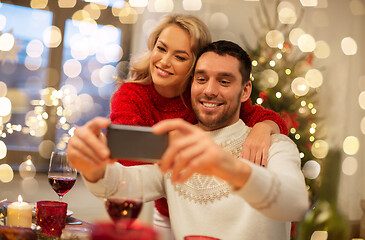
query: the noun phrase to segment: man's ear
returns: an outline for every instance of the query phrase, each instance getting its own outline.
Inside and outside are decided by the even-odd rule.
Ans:
[[[253,82],[249,81],[248,82],[247,81],[243,87],[243,89],[241,95],[241,102],[243,102],[247,101],[250,97],[252,90],[252,83]]]

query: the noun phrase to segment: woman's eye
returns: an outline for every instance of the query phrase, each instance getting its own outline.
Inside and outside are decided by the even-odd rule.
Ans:
[[[165,48],[160,46],[157,46],[157,50],[158,49],[161,51],[165,51]]]
[[[180,56],[176,56],[177,59],[181,61],[185,61],[187,59],[185,58]]]

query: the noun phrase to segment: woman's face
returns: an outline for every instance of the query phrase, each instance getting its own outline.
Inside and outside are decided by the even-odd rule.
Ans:
[[[161,33],[152,51],[150,61],[150,65],[152,80],[155,86],[156,91],[163,96],[169,98],[176,97],[186,89],[181,89],[187,84],[183,81],[186,80],[186,76],[193,63],[193,56],[191,50],[191,42],[189,33],[176,25],[168,25]]]

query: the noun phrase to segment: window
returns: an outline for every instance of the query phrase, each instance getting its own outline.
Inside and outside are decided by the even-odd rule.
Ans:
[[[70,134],[76,125],[82,125],[87,121],[96,116],[109,116],[110,98],[115,89],[115,79],[120,69],[119,65],[125,66],[128,60],[131,25],[123,24],[112,14],[111,9],[107,8],[102,11],[99,18],[86,17],[82,19],[81,11],[87,11],[92,3],[77,1],[73,8],[62,8],[58,6],[58,1],[50,1],[45,9],[35,9],[30,7],[31,1],[11,1],[11,5],[4,1],[0,5],[0,30],[2,34],[9,33],[16,39],[13,55],[8,55],[6,61],[3,59],[0,67],[0,106],[6,106],[1,101],[9,99],[11,103],[11,114],[5,115],[0,110],[0,139],[4,144],[0,144],[0,152],[6,145],[7,155],[0,161],[10,164],[14,169],[30,155],[37,168],[42,171],[47,169],[50,152],[55,149],[64,150]]]

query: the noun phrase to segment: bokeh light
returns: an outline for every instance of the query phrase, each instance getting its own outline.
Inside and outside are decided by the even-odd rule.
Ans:
[[[357,153],[359,149],[360,145],[360,143],[357,137],[353,136],[349,136],[347,137],[346,137],[343,143],[343,150],[346,154],[351,155],[353,155]]]
[[[91,18],[95,20],[100,18],[101,12],[99,5],[98,5],[94,3],[89,3],[91,4],[86,5],[83,9],[88,12]]]
[[[309,34],[304,34],[300,36],[298,40],[298,45],[299,49],[303,52],[310,52],[314,51],[316,45],[315,43],[315,39]]]
[[[326,231],[314,231],[310,239],[311,240],[327,240],[328,238],[328,232]]]
[[[58,4],[60,8],[72,8],[76,5],[76,1],[78,0],[58,0]]]
[[[304,30],[300,28],[295,28],[291,30],[289,34],[289,39],[292,44],[296,46],[298,45],[298,40],[301,36],[305,34]]]
[[[322,74],[319,70],[315,69],[311,69],[306,73],[305,78],[305,79],[310,87],[315,88],[317,88],[321,86],[323,82],[323,78]]]
[[[118,73],[115,67],[111,65],[106,65],[102,67],[99,72],[100,80],[107,84],[114,82],[114,80]]]
[[[351,0],[349,4],[350,9],[353,15],[358,16],[365,15],[365,7],[364,5],[365,3],[359,0]]]
[[[26,56],[25,61],[24,59],[24,64],[27,69],[31,71],[35,71],[39,69],[40,69],[40,68],[42,64],[42,58],[40,57],[33,58],[33,57]]]
[[[61,32],[59,28],[55,26],[51,26],[47,28],[46,28],[43,34],[43,44],[49,48],[54,48],[58,47],[61,42],[62,38],[62,36]]]
[[[307,7],[316,7],[318,4],[318,0],[300,0],[300,1],[302,5],[302,6]]]
[[[2,183],[7,183],[12,181],[14,177],[14,173],[11,167],[9,166],[11,165],[5,164],[1,164],[0,167],[0,181],[4,182]]]
[[[4,142],[0,140],[0,159],[2,159],[6,157],[7,153],[7,148]]]
[[[350,37],[345,37],[341,42],[341,48],[344,54],[347,55],[355,55],[357,52],[357,44],[355,40]]]
[[[79,31],[82,35],[86,36],[90,36],[94,35],[97,31],[98,27],[95,20],[91,18],[86,18],[78,24]]]
[[[7,86],[4,82],[0,81],[0,98],[3,97],[5,97],[7,93]]]
[[[291,84],[291,88],[292,92],[298,96],[302,96],[306,95],[309,91],[310,88],[309,87],[305,79],[301,77],[298,77],[293,80]]]
[[[183,0],[183,6],[184,10],[189,11],[199,11],[201,9],[202,5],[202,4],[201,0]]]
[[[26,161],[22,162],[19,166],[19,172],[20,176],[24,179],[30,178],[34,178],[34,177],[36,174],[36,169],[31,159],[27,159]]]
[[[312,155],[317,158],[320,159],[325,158],[327,155],[329,150],[329,146],[327,142],[323,140],[316,140],[313,144],[311,148]]]
[[[148,3],[148,0],[129,0],[129,3],[131,7],[147,7]]]
[[[15,39],[13,35],[9,33],[5,33],[1,35],[0,36],[0,51],[9,51],[13,48],[15,43]]]
[[[209,27],[212,27],[210,28],[220,30],[224,30],[228,27],[229,23],[229,20],[226,14],[222,12],[214,12],[209,19]]]
[[[49,159],[53,150],[55,146],[54,142],[50,140],[44,140],[39,144],[38,149],[40,156],[46,159]]]
[[[322,59],[328,58],[330,54],[330,48],[326,41],[317,41],[316,44],[316,46],[313,53],[317,58]]]
[[[297,16],[295,10],[295,8],[286,6],[284,7],[278,8],[278,15],[279,21],[283,24],[294,24],[297,20]]]
[[[272,88],[276,86],[279,80],[279,78],[278,73],[271,69],[266,69],[260,73],[260,80],[259,85],[260,89],[264,90],[264,89],[268,88]]]
[[[12,105],[10,100],[6,97],[0,97],[0,117],[4,117],[10,114],[11,113]]]
[[[365,117],[363,117],[360,124],[361,131],[364,135],[365,133]]]
[[[136,23],[138,19],[138,15],[137,11],[133,8],[129,7],[125,7],[120,11],[119,16],[119,21],[123,24],[132,24]]]
[[[343,162],[342,165],[342,172],[345,174],[350,176],[355,174],[358,168],[358,162],[356,158],[352,157],[346,157]]]
[[[320,165],[317,161],[313,160],[308,160],[304,165],[302,169],[302,171],[305,177],[309,179],[316,179],[319,175],[321,170],[321,166]]]
[[[117,62],[121,60],[123,56],[123,49],[119,46],[121,45],[115,44],[108,44],[110,45],[106,46],[104,55],[107,61],[110,62]]]
[[[78,60],[74,59],[68,59],[63,65],[63,70],[66,76],[73,78],[78,76],[81,72],[82,68],[81,64]]]
[[[47,7],[48,1],[49,0],[31,0],[30,4],[31,8],[39,9],[43,9]]]
[[[283,33],[277,30],[271,30],[273,31],[269,31],[266,35],[266,43],[272,48],[278,48],[278,46],[283,44],[284,42],[284,38]]]
[[[36,58],[40,57],[42,54],[44,50],[44,46],[42,42],[41,41],[37,39],[32,39],[28,44],[26,48],[26,51],[29,57]]]
[[[363,91],[359,94],[359,98],[358,99],[360,107],[365,110],[365,91]]]
[[[172,12],[174,8],[174,4],[172,0],[155,0],[154,5],[155,11],[158,12]]]

